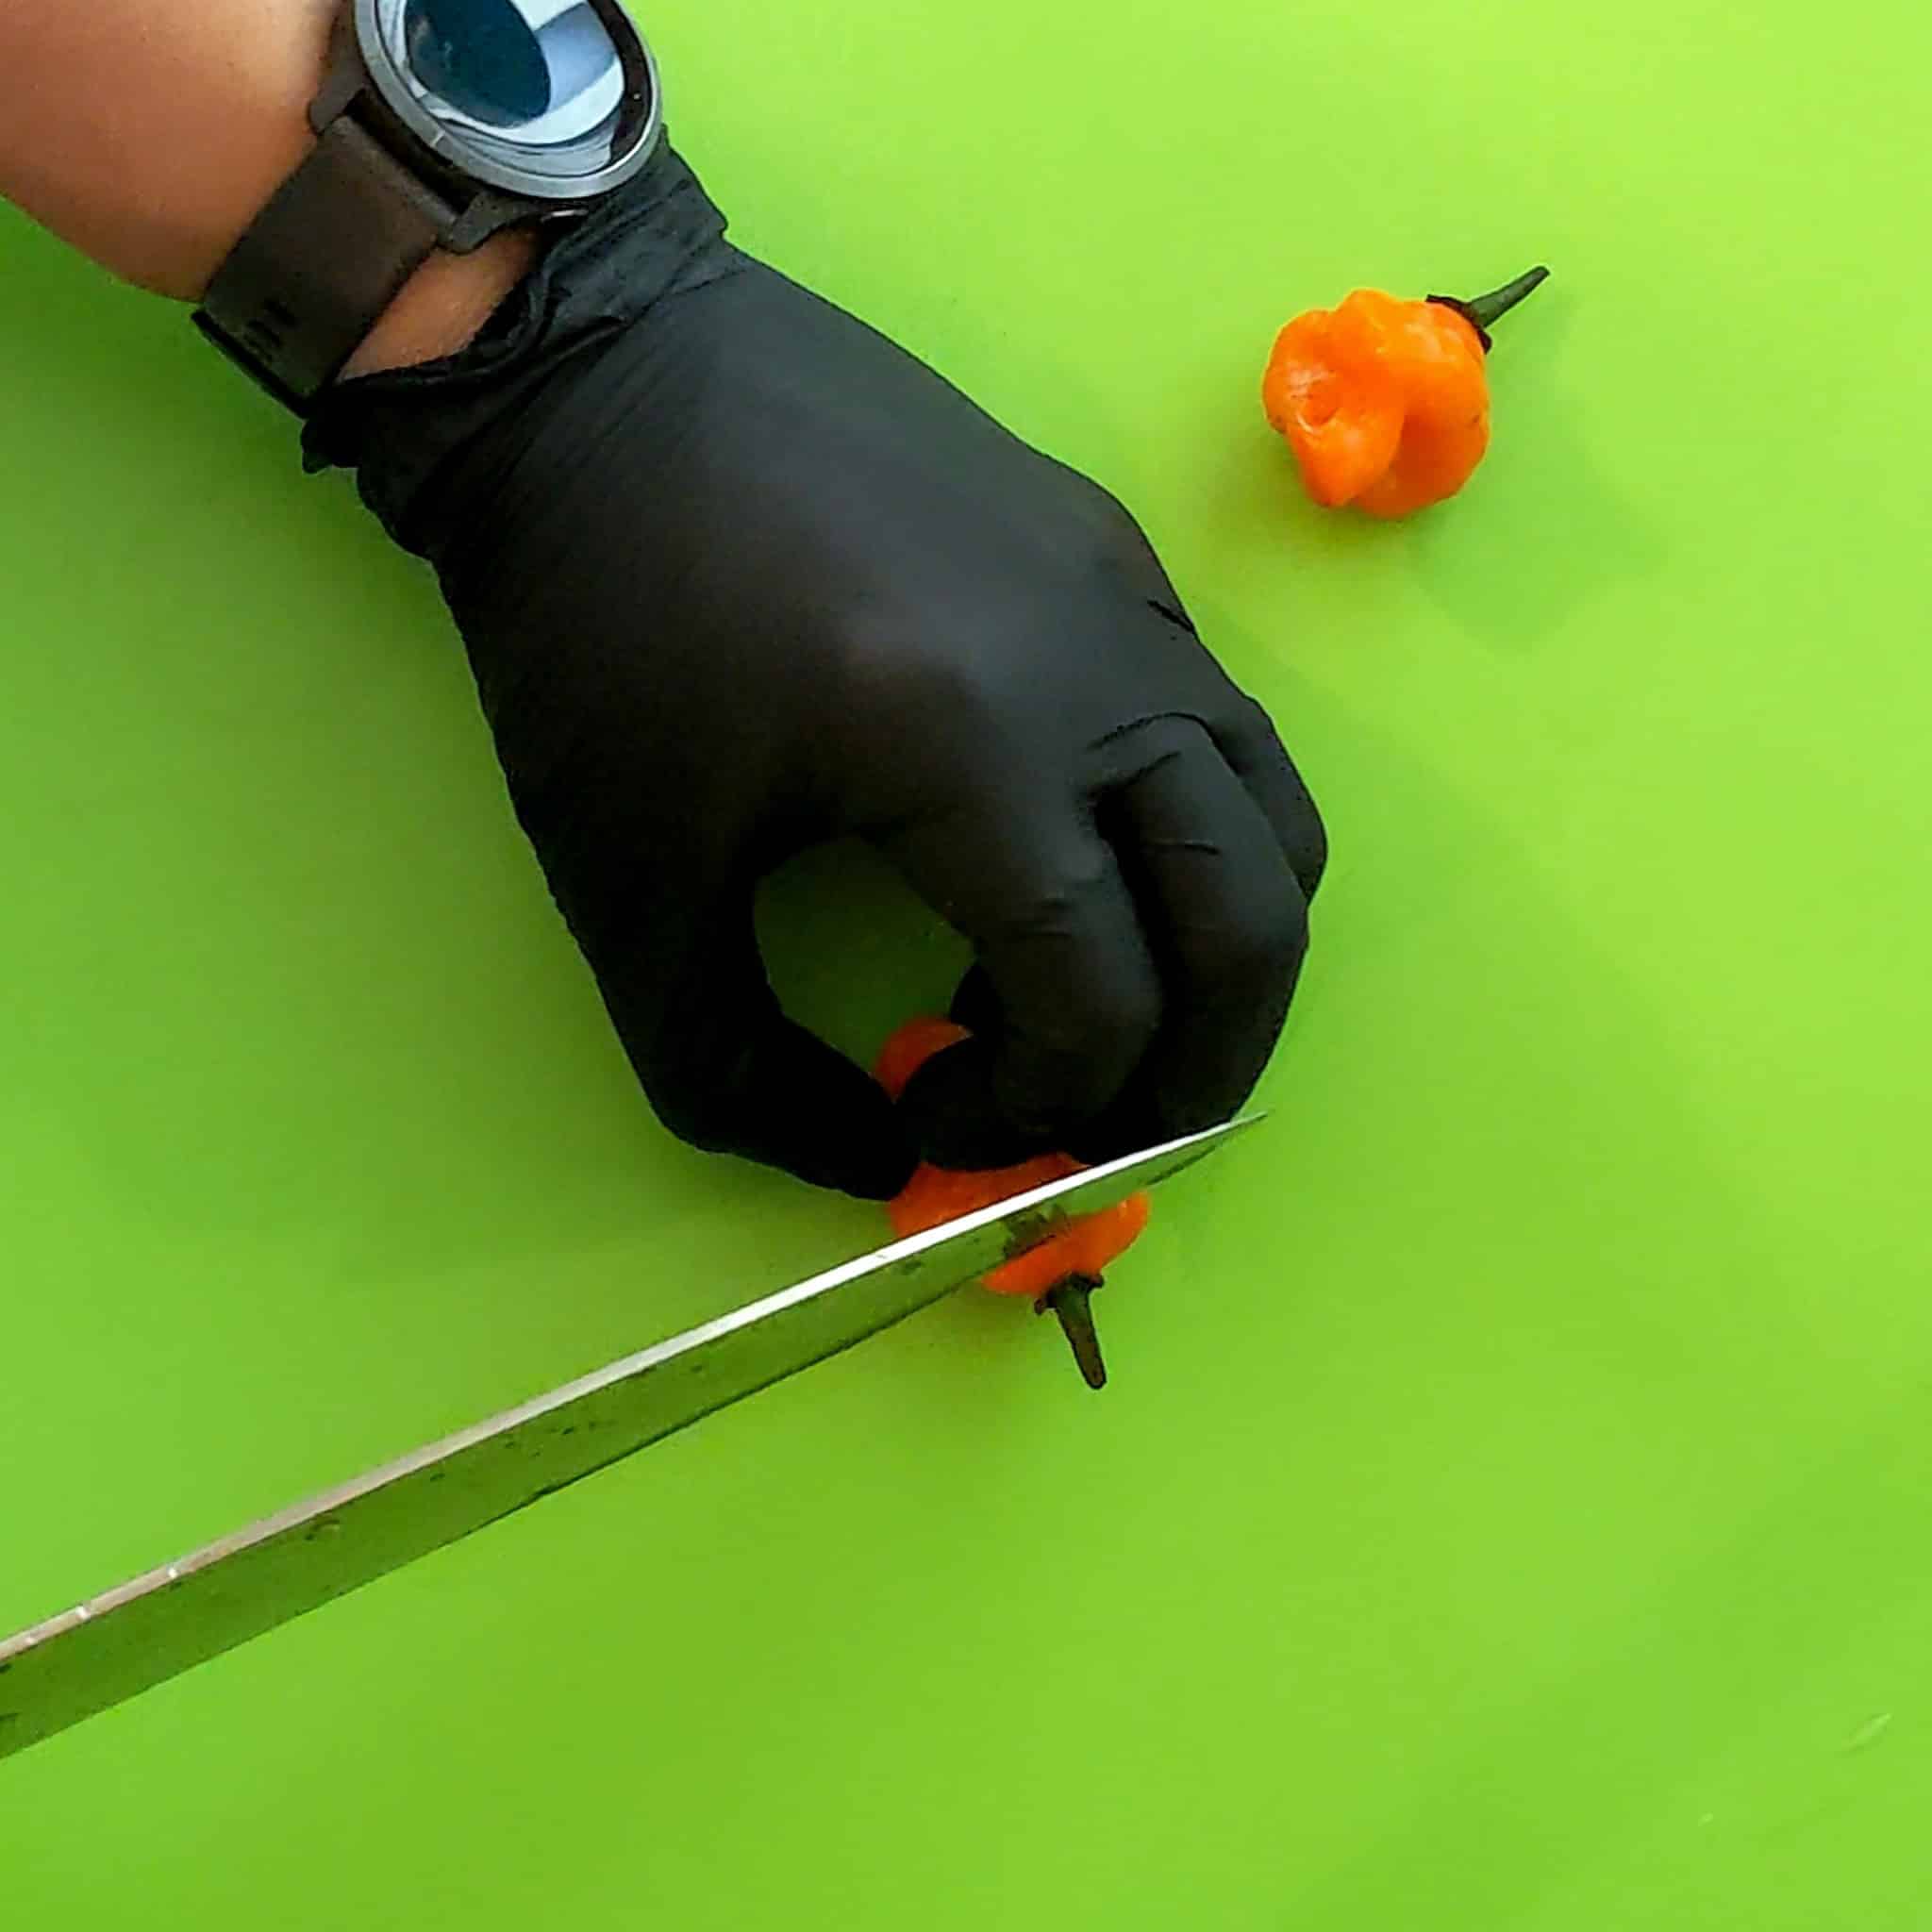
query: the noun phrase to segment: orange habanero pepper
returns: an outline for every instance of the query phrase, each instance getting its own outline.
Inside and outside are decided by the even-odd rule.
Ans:
[[[1490,325],[1548,277],[1541,267],[1471,303],[1441,296],[1406,302],[1375,290],[1356,290],[1334,309],[1316,309],[1298,316],[1280,330],[1263,379],[1262,397],[1270,424],[1290,441],[1309,497],[1327,508],[1350,505],[1379,518],[1398,518],[1458,492],[1482,458],[1490,439],[1490,403],[1486,363]]]
[[[1032,1298],[1039,1313],[1051,1307],[1060,1321],[1086,1381],[1095,1390],[1105,1385],[1106,1373],[1090,1307],[1091,1293],[1102,1285],[1103,1271],[1138,1238],[1149,1221],[1150,1206],[1144,1191],[1104,1209],[1074,1218],[1066,1226],[988,1273],[982,1284],[993,1292]],[[972,1172],[943,1169],[924,1163],[886,1209],[893,1230],[903,1240],[1080,1171],[1083,1164],[1063,1154],[1049,1154],[1007,1168]],[[885,1043],[875,1068],[875,1077],[895,1100],[927,1058],[970,1036],[967,1029],[948,1020],[923,1017],[906,1024]]]

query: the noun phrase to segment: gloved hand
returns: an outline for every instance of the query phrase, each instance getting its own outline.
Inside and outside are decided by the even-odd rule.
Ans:
[[[342,384],[308,428],[309,466],[348,462],[392,535],[433,561],[467,647],[518,813],[652,1103],[675,1133],[866,1197],[892,1195],[917,1158],[984,1168],[1058,1144],[1091,1159],[1216,1122],[1241,1103],[1270,1055],[1293,990],[1324,849],[1320,819],[1266,718],[1218,669],[1135,522],[1099,487],[1020,442],[918,360],[723,241],[723,221],[668,148],[628,191],[561,238],[473,347],[445,362]],[[868,1074],[782,1015],[756,948],[752,895],[760,876],[809,843],[851,833],[872,841],[972,944],[984,977],[969,999],[975,1040],[933,1060],[896,1110]]]

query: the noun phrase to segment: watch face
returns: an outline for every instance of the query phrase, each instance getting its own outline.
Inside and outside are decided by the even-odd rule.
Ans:
[[[614,0],[362,0],[358,9],[366,58],[384,95],[436,149],[492,185],[546,197],[566,198],[598,191],[641,163],[656,129],[657,92],[648,52]],[[368,42],[371,23],[379,45],[374,58]]]

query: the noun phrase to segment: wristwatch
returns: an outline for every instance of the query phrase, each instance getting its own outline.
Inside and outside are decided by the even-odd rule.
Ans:
[[[332,32],[328,77],[308,109],[317,145],[275,193],[213,276],[193,319],[204,333],[282,403],[304,416],[431,252],[469,253],[508,225],[578,218],[643,168],[660,138],[662,120],[657,63],[617,0],[343,0]]]

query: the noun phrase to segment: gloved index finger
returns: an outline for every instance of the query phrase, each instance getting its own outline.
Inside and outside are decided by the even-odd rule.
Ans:
[[[1136,908],[1111,849],[1075,801],[1068,799],[974,824],[958,819],[900,834],[890,849],[914,889],[969,941],[996,997],[1003,1023],[991,1038],[974,1039],[936,1056],[912,1080],[902,1102],[924,1155],[938,1164],[972,1168],[1005,1165],[1057,1146],[1112,1102],[1130,1077],[1160,1023],[1159,978]]]
[[[1109,797],[1108,824],[1162,973],[1165,1007],[1159,1030],[1133,1077],[1104,1117],[1089,1124],[1069,1146],[1083,1158],[1101,1159],[1219,1124],[1236,1113],[1258,1079],[1280,1034],[1307,943],[1307,902],[1290,858],[1254,796],[1199,725],[1173,720],[1158,734],[1162,751]]]
[[[903,1122],[870,1074],[782,1011],[759,953],[748,895],[708,906],[697,893],[670,894],[630,939],[590,938],[584,946],[621,1039],[659,1117],[678,1137],[711,1152],[728,1152],[785,1170],[809,1183],[873,1199],[890,1198],[907,1184],[917,1158]]]

